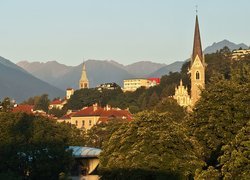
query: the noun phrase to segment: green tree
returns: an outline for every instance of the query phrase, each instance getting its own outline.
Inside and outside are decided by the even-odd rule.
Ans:
[[[28,98],[29,99],[24,101],[20,104],[36,105],[37,104],[40,98],[40,96],[36,96]]]
[[[116,178],[120,179],[119,173],[123,172],[122,175],[128,177],[134,170],[143,171],[150,171],[152,175],[156,178],[160,172],[165,172],[165,179],[169,177],[185,177],[187,178],[193,175],[196,169],[201,167],[205,164],[199,159],[200,154],[200,150],[198,145],[195,140],[188,137],[186,128],[180,124],[168,113],[159,113],[155,112],[145,112],[139,113],[135,120],[129,123],[123,124],[117,131],[113,133],[107,144],[106,143],[100,158],[101,162],[101,168],[105,170],[117,172]],[[116,170],[118,169],[125,170],[125,172]],[[156,175],[152,174],[156,173]],[[147,178],[145,177],[141,179]]]
[[[221,179],[221,175],[220,171],[214,168],[213,166],[209,166],[207,169],[207,170],[198,169],[196,170],[194,180],[219,180]]]
[[[126,123],[128,122],[121,119],[112,119],[105,123],[101,123],[96,125],[90,129],[87,133],[85,137],[85,145],[90,147],[94,147],[103,149],[104,145],[104,144],[108,142],[112,134],[118,130],[120,126],[124,123]]]
[[[58,118],[62,117],[65,113],[66,115],[66,110],[65,109],[61,109],[55,108],[54,107],[48,111],[48,114],[51,114],[57,117]]]
[[[153,109],[155,105],[159,103],[159,97],[156,92],[153,92],[153,93],[150,97],[149,99],[148,106],[149,109]]]
[[[155,111],[162,113],[166,112],[170,114],[175,119],[180,122],[184,120],[184,119],[187,115],[187,113],[185,109],[179,105],[175,99],[171,98],[166,98],[162,100],[158,102],[158,103],[154,108]]]
[[[1,104],[0,103],[1,109],[0,110],[4,112],[10,112],[11,111],[13,107],[13,103],[12,103],[10,98],[9,97],[5,97],[7,98],[4,98]]]
[[[83,136],[80,131],[67,124],[59,124],[52,120],[37,116],[33,116],[22,113],[0,113],[0,165],[0,177],[5,177],[6,173],[14,177],[22,179],[58,179],[59,173],[63,172],[68,173],[70,169],[73,160],[72,158],[71,151],[67,151],[67,147],[70,145],[84,145]]]
[[[48,109],[50,102],[50,101],[47,94],[43,94],[39,99],[35,105],[35,110],[42,110],[47,113],[48,113]]]
[[[223,154],[219,159],[220,164],[222,167],[221,169],[224,179],[244,179],[246,180],[250,178],[250,121],[248,121],[247,125],[241,129],[232,141],[228,144],[222,147]]]

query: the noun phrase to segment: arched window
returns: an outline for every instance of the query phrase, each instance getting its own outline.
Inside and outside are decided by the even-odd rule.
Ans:
[[[198,71],[196,73],[196,79],[199,80],[200,79],[200,75]]]

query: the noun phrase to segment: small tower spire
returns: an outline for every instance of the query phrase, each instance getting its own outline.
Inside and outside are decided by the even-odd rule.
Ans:
[[[87,76],[86,69],[84,61],[83,61],[82,65],[83,63],[81,77],[79,81],[79,88],[81,89],[85,88],[89,88],[89,82]]]

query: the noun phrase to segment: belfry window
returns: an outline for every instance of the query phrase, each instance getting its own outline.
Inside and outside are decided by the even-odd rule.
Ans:
[[[196,73],[196,80],[199,80],[200,79],[200,75],[198,71]]]

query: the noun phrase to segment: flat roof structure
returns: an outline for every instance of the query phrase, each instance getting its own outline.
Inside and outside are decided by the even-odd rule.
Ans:
[[[86,147],[80,146],[69,146],[69,149],[73,151],[73,157],[78,158],[94,158],[98,157],[102,150],[97,148]]]

